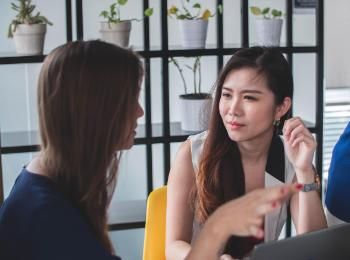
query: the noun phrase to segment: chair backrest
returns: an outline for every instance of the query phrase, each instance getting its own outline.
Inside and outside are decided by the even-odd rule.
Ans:
[[[147,202],[146,219],[144,241],[143,260],[165,260],[165,237],[166,215],[166,210],[167,190],[166,185],[162,187],[154,190],[149,194]]]

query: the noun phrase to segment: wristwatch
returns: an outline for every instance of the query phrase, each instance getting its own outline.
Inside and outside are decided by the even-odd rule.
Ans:
[[[305,184],[304,184],[302,189],[300,190],[304,192],[315,191],[313,190],[319,191],[320,189],[320,179],[317,173],[315,172],[314,182],[313,183]]]

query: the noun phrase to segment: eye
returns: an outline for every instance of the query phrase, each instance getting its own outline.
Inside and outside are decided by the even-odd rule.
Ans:
[[[231,97],[231,94],[227,92],[222,92],[222,97],[229,98]]]
[[[255,101],[258,99],[256,97],[247,95],[243,97],[245,98],[244,99],[251,101]]]

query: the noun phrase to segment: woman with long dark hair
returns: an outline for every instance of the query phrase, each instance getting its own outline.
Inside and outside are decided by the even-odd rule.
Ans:
[[[326,222],[317,190],[317,175],[312,164],[316,143],[312,135],[305,126],[301,119],[297,117],[289,119],[293,93],[293,81],[290,68],[285,58],[276,48],[252,47],[235,52],[222,70],[216,83],[214,103],[208,131],[192,136],[180,147],[170,173],[168,182],[166,242],[167,259],[184,259],[197,237],[198,232],[206,221],[219,206],[228,201],[260,188],[270,187],[280,184],[297,182],[303,185],[302,192],[296,194],[278,210],[266,216],[263,222],[252,224],[256,230],[264,231],[264,237],[255,236],[244,238],[240,236],[232,236],[226,245],[222,255],[238,258],[247,256],[255,244],[265,241],[278,239],[287,215],[287,208],[289,206],[298,235],[304,233],[326,227]],[[282,138],[278,135],[282,132]],[[236,216],[232,221],[237,220]]]

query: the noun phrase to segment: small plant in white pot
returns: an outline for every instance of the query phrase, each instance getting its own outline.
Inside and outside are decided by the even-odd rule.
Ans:
[[[171,63],[176,67],[180,75],[183,85],[184,89],[184,93],[179,96],[180,99],[181,125],[182,130],[188,131],[195,132],[206,130],[208,127],[212,103],[212,97],[210,93],[202,92],[201,87],[201,66],[200,57],[196,57],[192,66],[186,65],[180,65],[178,61],[175,58],[171,57],[169,61]],[[184,76],[184,68],[189,69],[193,74],[193,88],[190,92]]]
[[[202,10],[201,4],[197,2],[195,3],[191,3],[191,0],[181,0],[181,7],[171,6],[168,10],[168,16],[172,18],[176,18],[179,22],[182,39],[182,47],[189,49],[196,48],[205,48],[206,39],[208,27],[208,22],[209,18],[214,17],[217,13],[222,14],[222,5],[217,6],[217,12],[213,13],[208,9]]]
[[[100,22],[100,31],[101,39],[107,42],[123,47],[128,47],[129,45],[130,33],[132,25],[131,21],[141,21],[141,19],[122,19],[121,16],[120,7],[127,4],[127,0],[116,0],[115,3],[111,4],[107,10],[104,10],[99,14],[107,20]],[[144,11],[144,16],[147,17],[151,16],[153,13],[153,8],[149,8]]]
[[[250,10],[253,15],[257,16],[256,22],[257,44],[263,46],[279,46],[280,44],[281,31],[283,22],[282,15],[282,11],[276,9],[272,9],[268,7],[261,9],[255,6],[251,6]]]
[[[46,31],[47,24],[52,25],[52,24],[46,17],[41,15],[39,11],[36,15],[33,15],[36,6],[31,4],[31,0],[16,0],[19,2],[18,5],[11,3],[11,8],[18,13],[13,21],[12,20],[9,26],[8,33],[8,37],[14,39],[17,54],[30,55],[39,55],[43,53],[44,43]]]

